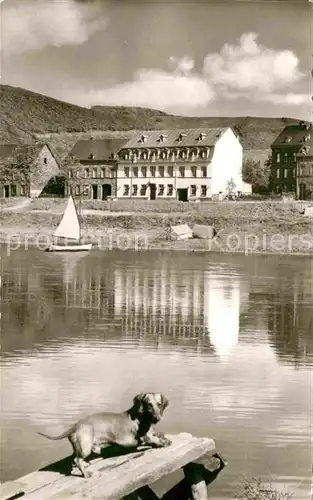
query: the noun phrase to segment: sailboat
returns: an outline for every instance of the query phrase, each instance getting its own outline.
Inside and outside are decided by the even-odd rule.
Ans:
[[[59,243],[51,243],[47,250],[51,252],[54,251],[72,252],[83,251],[89,251],[92,247],[92,243],[84,244],[80,243],[81,237],[81,230],[77,210],[72,196],[70,193],[68,200],[67,205],[62,218],[58,226],[52,236],[57,239],[59,239]]]

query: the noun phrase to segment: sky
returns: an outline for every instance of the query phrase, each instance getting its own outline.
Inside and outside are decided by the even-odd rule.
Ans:
[[[128,105],[154,108],[170,113],[191,116],[281,116],[312,120],[312,84],[313,52],[312,3],[308,0],[167,0],[2,0],[0,4],[1,14],[1,83],[25,88],[65,101],[87,107],[95,105]]]

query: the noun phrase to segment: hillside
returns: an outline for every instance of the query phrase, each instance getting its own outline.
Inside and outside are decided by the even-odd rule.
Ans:
[[[296,119],[284,118],[238,117],[187,117],[170,115],[157,110],[134,107],[110,106],[95,106],[90,109],[67,103],[20,88],[0,84],[0,131],[2,143],[17,142],[29,142],[37,135],[55,133],[59,134],[95,131],[127,131],[136,129],[171,128],[184,128],[228,126],[232,126],[239,135],[245,150],[268,150],[272,142],[285,125],[296,122]]]

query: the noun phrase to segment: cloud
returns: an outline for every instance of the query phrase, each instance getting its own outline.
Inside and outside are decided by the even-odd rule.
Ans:
[[[40,50],[46,46],[79,45],[85,42],[92,34],[106,26],[107,20],[98,9],[96,4],[89,5],[71,0],[36,0],[23,0],[23,2],[13,3],[3,3],[2,12],[2,49],[5,54],[20,54],[26,52]]]
[[[219,53],[209,53],[204,57],[202,71],[195,71],[195,60],[186,54],[182,57],[170,56],[168,62],[168,70],[142,68],[135,72],[131,81],[125,82],[103,90],[90,92],[87,97],[89,104],[126,105],[135,105],[156,108],[166,111],[173,112],[195,111],[200,108],[205,108],[211,103],[218,99],[222,101],[238,99],[249,100],[254,103],[265,102],[277,105],[297,106],[305,104],[310,97],[306,94],[293,92],[294,85],[305,76],[298,69],[299,60],[293,52],[286,50],[277,51],[266,47],[257,42],[258,35],[254,33],[243,33],[236,44],[225,43]]]
[[[150,107],[165,110],[173,110],[181,108],[190,109],[194,109],[206,106],[215,99],[215,91],[207,80],[201,75],[192,72],[194,65],[193,60],[186,57],[179,60],[170,57],[169,63],[173,67],[172,71],[168,71],[157,69],[141,69],[135,73],[132,81],[119,84],[104,90],[88,92],[87,98],[90,105],[98,104],[115,105],[135,105],[145,107]]]
[[[207,55],[204,60],[203,69],[204,73],[212,84],[219,86],[223,90],[232,89],[246,91],[272,92],[276,89],[289,86],[300,80],[304,76],[298,69],[299,60],[294,53],[288,50],[277,51],[265,47],[257,43],[257,39],[258,35],[254,33],[244,33],[240,38],[238,45],[225,44],[219,53],[212,53]]]

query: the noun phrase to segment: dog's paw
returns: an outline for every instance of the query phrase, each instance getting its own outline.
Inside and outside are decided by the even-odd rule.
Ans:
[[[160,438],[160,443],[162,447],[166,447],[171,445],[172,443],[172,441],[164,436]]]

